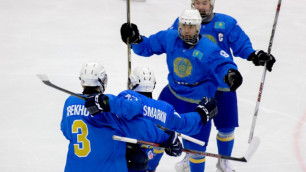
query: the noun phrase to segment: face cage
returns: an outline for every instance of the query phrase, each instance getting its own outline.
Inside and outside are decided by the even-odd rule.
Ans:
[[[191,38],[184,38],[184,36],[182,34],[182,30],[179,26],[178,32],[179,36],[183,41],[184,42],[190,45],[196,45],[198,43],[199,39],[199,32],[197,29],[197,33]]]

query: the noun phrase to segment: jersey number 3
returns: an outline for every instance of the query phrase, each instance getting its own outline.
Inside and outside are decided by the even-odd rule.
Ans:
[[[72,125],[72,133],[77,134],[77,144],[74,144],[74,150],[75,154],[79,157],[87,157],[91,150],[90,142],[87,138],[88,132],[88,128],[86,124],[81,120],[75,120]],[[79,132],[80,129],[80,134]]]

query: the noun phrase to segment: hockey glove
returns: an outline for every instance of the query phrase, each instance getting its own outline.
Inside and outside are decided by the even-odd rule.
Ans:
[[[249,55],[248,60],[249,61],[254,61],[252,62],[256,65],[254,66],[264,66],[266,62],[267,63],[266,68],[267,66],[267,70],[271,72],[273,66],[276,61],[273,55],[271,53],[270,55],[267,53],[261,50],[258,50],[254,52]]]
[[[103,94],[97,94],[93,96],[91,96],[86,98],[85,105],[85,106],[91,115],[93,115],[93,116],[103,112],[109,112],[110,110],[110,108],[108,102],[108,97]]]
[[[147,155],[140,147],[140,145],[128,143],[126,145],[126,155],[127,165],[129,170],[143,171],[147,169],[147,164],[149,160],[148,156]]]
[[[198,106],[196,108],[196,113],[197,111],[200,115],[204,126],[210,119],[211,119],[215,117],[218,113],[218,109],[216,100],[213,98],[209,100],[208,101],[207,97],[204,97],[200,102]]]
[[[227,75],[224,76],[224,82],[229,86],[231,91],[236,91],[236,90],[242,83],[243,79],[239,71],[238,71],[234,69],[230,69],[227,74]]]
[[[168,140],[160,145],[165,148],[165,152],[170,156],[180,156],[182,152],[183,148],[181,143],[176,132],[172,131],[164,131],[170,135]]]
[[[132,23],[131,24],[125,23],[124,23],[121,27],[121,37],[123,42],[127,44],[128,37],[129,39],[129,43],[137,44],[141,42],[142,42],[143,39],[142,38],[139,34],[139,32],[137,27],[138,26]]]

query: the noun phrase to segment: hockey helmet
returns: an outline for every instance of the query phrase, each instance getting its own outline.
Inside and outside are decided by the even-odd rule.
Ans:
[[[178,33],[181,39],[188,44],[192,45],[196,45],[199,39],[199,34],[200,32],[202,19],[198,10],[192,9],[187,9],[183,11],[179,18],[179,26]],[[182,30],[182,27],[187,25],[191,26],[195,26],[195,30],[196,29],[193,34],[194,35],[185,35]]]
[[[139,92],[153,92],[154,88],[155,88],[156,80],[154,73],[147,67],[136,67],[130,75],[129,78],[129,89]]]
[[[79,78],[81,81],[81,85],[84,87],[99,87],[102,94],[105,90],[107,85],[108,79],[106,72],[104,68],[101,64],[97,63],[87,63],[85,64],[84,64],[80,72]]]

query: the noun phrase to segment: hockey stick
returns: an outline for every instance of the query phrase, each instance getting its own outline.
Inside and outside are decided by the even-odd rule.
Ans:
[[[184,139],[190,141],[199,145],[204,146],[205,144],[205,142],[194,138],[183,134],[181,133],[176,132],[178,136],[179,136]],[[170,131],[170,130],[162,126],[158,125],[157,126],[157,127],[164,131]]]
[[[199,145],[204,146],[205,144],[205,142],[194,138],[183,134],[181,133],[177,133],[178,135],[179,136],[184,139],[190,141]]]
[[[254,134],[255,126],[259,109],[259,107],[263,90],[266,74],[267,69],[266,65],[265,65],[263,73],[259,90],[257,101],[253,118],[252,123],[252,124],[248,141],[249,144],[251,142]],[[272,46],[275,32],[277,23],[280,10],[281,4],[281,0],[279,0],[277,6],[274,22],[270,39],[268,50],[268,53],[270,56],[271,52]]]
[[[80,95],[70,91],[57,86],[50,82],[47,76],[48,75],[43,74],[39,74],[37,75],[43,83],[51,87],[64,92],[79,98],[85,100],[86,98]]]
[[[127,47],[128,63],[128,78],[127,85],[127,89],[129,89],[129,77],[131,73],[131,46],[129,40],[129,38],[127,38]],[[130,0],[127,0],[127,22],[130,26],[131,23],[130,22]]]
[[[260,142],[259,138],[255,137],[254,137],[251,143],[248,148],[247,152],[246,153],[243,157],[239,158],[236,157],[226,156],[218,154],[211,153],[198,151],[189,149],[183,148],[183,152],[194,154],[202,155],[216,158],[220,158],[230,160],[244,162],[249,162],[251,158],[256,151],[260,143]],[[124,137],[113,135],[113,140],[114,140],[131,143],[136,144],[142,144],[157,147],[164,148],[160,145],[161,144],[144,141],[139,140],[131,138]]]

